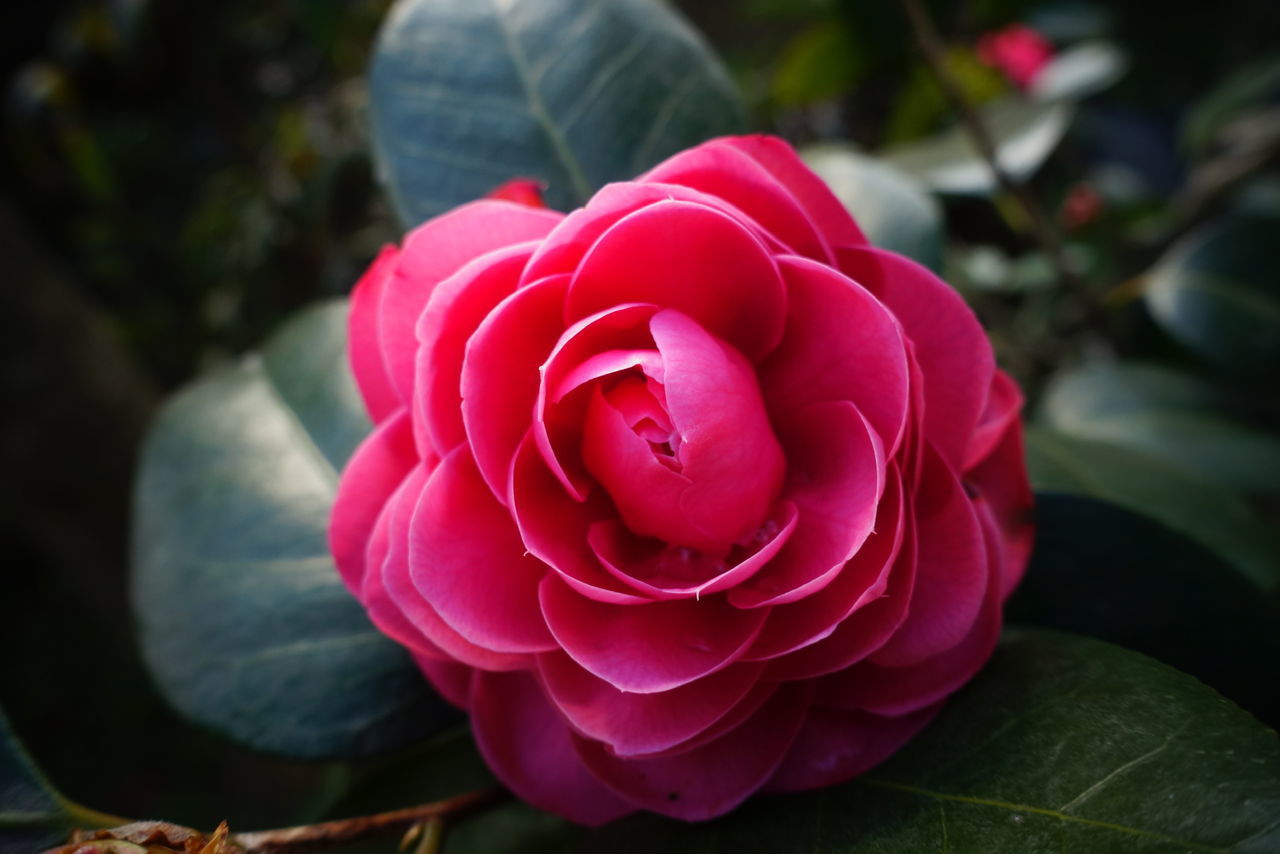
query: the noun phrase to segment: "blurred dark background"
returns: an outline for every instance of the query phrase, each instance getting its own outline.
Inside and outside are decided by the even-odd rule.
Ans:
[[[345,293],[381,244],[399,233],[377,188],[367,151],[362,73],[388,0],[234,0],[199,4],[170,0],[47,0],[8,4],[0,34],[0,294],[0,546],[3,562],[0,703],[48,774],[72,798],[105,810],[207,824],[211,809],[245,827],[321,812],[340,789],[346,769],[257,756],[179,721],[151,688],[134,646],[126,589],[130,481],[138,443],[159,399],[199,371],[252,347],[291,311],[315,299]],[[1105,35],[1129,56],[1126,76],[1089,105],[1070,138],[1036,178],[1035,191],[1089,257],[1088,271],[1116,299],[1177,232],[1213,210],[1244,179],[1203,190],[1194,180],[1215,152],[1189,150],[1177,132],[1188,111],[1227,77],[1269,56],[1280,46],[1280,6],[1269,0],[1077,3],[973,0],[932,4],[954,67],[977,102],[1010,91],[1010,83],[975,57],[980,36],[1020,20],[1057,41]],[[747,95],[757,126],[798,142],[844,138],[870,150],[927,136],[947,124],[950,110],[924,70],[897,3],[860,0],[685,0],[678,4],[721,52]],[[1048,369],[1103,344],[1055,335],[1052,304],[1026,297],[1028,287],[984,288],[978,282],[970,293],[1006,360],[1033,393]],[[964,246],[995,247],[1027,282],[1039,274],[1032,242],[989,202],[961,199],[945,203],[949,234]],[[1083,179],[1092,180],[1100,211],[1077,223],[1062,211]],[[1255,185],[1275,168],[1275,141],[1245,176]],[[1137,308],[1123,320],[1143,342],[1145,320]],[[1119,189],[1098,176],[1130,177]]]

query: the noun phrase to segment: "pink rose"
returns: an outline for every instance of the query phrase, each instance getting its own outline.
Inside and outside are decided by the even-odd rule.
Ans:
[[[1021,89],[1028,89],[1043,68],[1052,59],[1054,52],[1053,45],[1034,29],[1022,24],[1012,24],[1002,29],[984,34],[979,40],[977,47],[978,56],[982,62],[999,70]]]
[[[352,294],[350,361],[376,427],[342,474],[329,535],[343,579],[383,631],[408,647],[440,694],[470,711],[476,742],[499,779],[527,801],[582,823],[598,824],[638,809],[701,820],[726,812],[755,792],[802,790],[845,780],[881,762],[912,737],[987,660],[1001,627],[1001,606],[1025,568],[1032,535],[1016,385],[994,366],[990,345],[965,302],[925,267],[872,246],[828,188],[778,138],[720,138],[677,155],[633,182],[611,184],[569,215],[506,201],[477,200],[427,222],[381,254]]]

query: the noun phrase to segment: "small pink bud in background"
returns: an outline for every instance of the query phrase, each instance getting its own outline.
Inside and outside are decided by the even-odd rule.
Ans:
[[[1011,24],[1005,28],[985,34],[978,40],[977,53],[982,62],[1001,71],[1016,85],[1023,90],[1028,89],[1038,74],[1054,55],[1053,45],[1037,31],[1023,24]]]
[[[503,183],[488,194],[487,198],[509,201],[535,208],[547,208],[542,196],[543,185],[537,180],[525,178],[516,178]]]

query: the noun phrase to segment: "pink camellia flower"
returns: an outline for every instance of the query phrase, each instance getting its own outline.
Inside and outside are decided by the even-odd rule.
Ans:
[[[994,366],[991,348],[972,313],[953,290],[916,262],[872,246],[828,188],[778,138],[719,138],[670,158],[633,182],[610,184],[569,215],[501,200],[478,200],[426,222],[380,255],[352,294],[350,361],[376,427],[344,471],[331,521],[330,540],[343,579],[382,630],[406,646],[442,696],[469,710],[478,747],[499,778],[528,802],[582,823],[597,824],[640,808],[692,821],[725,813],[756,791],[797,791],[847,780],[884,760],[915,734],[990,655],[1001,626],[1001,605],[1025,570],[1032,534],[1016,385]]]
[[[1036,30],[1023,24],[1012,24],[1002,29],[985,34],[980,39],[977,46],[977,53],[982,62],[999,70],[1017,86],[1025,90],[1029,88],[1039,73],[1052,58],[1054,53],[1053,45]]]

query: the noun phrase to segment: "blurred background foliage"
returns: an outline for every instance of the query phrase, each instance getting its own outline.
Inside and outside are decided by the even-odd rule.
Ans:
[[[387,773],[376,763],[315,765],[259,756],[177,720],[151,688],[134,647],[125,592],[129,490],[138,441],[159,398],[200,371],[258,344],[289,312],[322,296],[345,294],[381,244],[399,233],[369,162],[363,73],[388,0],[235,0],[201,4],[159,0],[50,0],[9,5],[0,34],[0,239],[10,263],[4,275],[0,527],[5,553],[1,703],[39,761],[71,798],[126,815],[149,812],[201,826],[223,816],[242,826],[285,823],[324,813],[358,776]],[[984,318],[1003,363],[1024,383],[1037,427],[1029,447],[1039,483],[1124,504],[1188,535],[1273,592],[1280,581],[1274,537],[1280,514],[1280,277],[1280,5],[1272,0],[1172,0],[1168,3],[983,0],[929,3],[946,45],[945,64],[994,132],[1006,171],[1023,181],[1060,234],[1072,288],[1035,238],[1025,209],[1003,193],[954,128],[955,114],[917,51],[899,4],[858,0],[684,0],[678,4],[730,65],[759,127],[793,140],[857,213],[860,187],[901,196],[890,222],[867,210],[868,227],[944,273]],[[1029,79],[998,58],[991,34],[1030,27],[1048,63]]]

